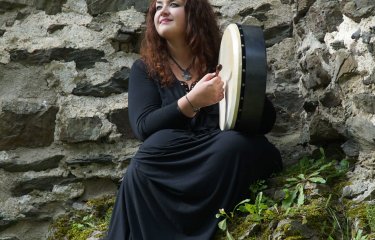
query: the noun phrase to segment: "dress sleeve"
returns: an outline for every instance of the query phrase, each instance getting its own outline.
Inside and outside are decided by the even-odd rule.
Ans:
[[[145,64],[142,60],[137,60],[133,65],[130,73],[128,95],[128,103],[129,121],[133,132],[138,139],[144,140],[149,136],[159,130],[169,128],[181,128],[190,120],[178,110],[177,100],[166,106],[162,106],[162,102],[157,83],[152,79],[149,78]]]

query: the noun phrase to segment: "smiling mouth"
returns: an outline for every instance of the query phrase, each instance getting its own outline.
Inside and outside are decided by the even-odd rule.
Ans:
[[[168,23],[172,21],[168,19],[164,19],[160,21],[160,24]]]

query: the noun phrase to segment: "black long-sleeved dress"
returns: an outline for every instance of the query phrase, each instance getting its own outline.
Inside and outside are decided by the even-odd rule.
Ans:
[[[145,65],[142,60],[137,60],[133,65],[130,76],[128,101],[130,123],[135,136],[144,141],[135,155],[127,169],[117,195],[117,199],[114,207],[107,239],[114,240],[130,239],[135,240],[207,240],[212,238],[217,228],[218,219],[214,218],[220,207],[229,210],[245,196],[251,183],[260,178],[266,178],[273,172],[280,170],[282,165],[279,151],[262,134],[270,130],[275,120],[275,111],[271,103],[266,99],[261,134],[256,136],[251,136],[235,131],[221,131],[218,126],[218,117],[219,111],[218,104],[201,109],[195,118],[189,118],[183,115],[177,108],[177,100],[186,94],[186,89],[177,81],[170,87],[163,87],[155,80],[148,77]]]

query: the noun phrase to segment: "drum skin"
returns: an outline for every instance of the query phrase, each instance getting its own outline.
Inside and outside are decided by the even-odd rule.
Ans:
[[[232,129],[250,134],[257,134],[260,129],[264,103],[267,77],[267,67],[266,50],[263,33],[262,29],[258,26],[229,24],[225,30],[222,37],[219,58],[219,62],[223,67],[220,76],[224,82],[225,90],[225,97],[220,103],[220,114],[219,123],[221,130],[227,130]]]

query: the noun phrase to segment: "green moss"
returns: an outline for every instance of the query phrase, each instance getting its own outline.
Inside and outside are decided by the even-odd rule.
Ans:
[[[369,226],[370,226],[372,233],[373,231],[375,236],[375,204],[369,204],[366,209],[366,214]]]
[[[314,229],[317,233],[322,231],[321,227],[322,228],[329,217],[330,217],[326,209],[326,205],[327,199],[322,197],[317,199],[313,199],[307,203],[307,204],[297,208],[298,207],[290,209],[289,217],[294,219],[299,220],[304,224],[306,224],[310,229]]]
[[[362,229],[366,227],[368,225],[367,222],[367,203],[359,203],[359,204],[352,202],[352,206],[346,211],[348,220],[352,222],[354,222],[356,219],[358,222],[358,227]]]
[[[95,230],[101,232],[95,237],[102,237],[106,231],[108,227],[112,210],[114,204],[115,198],[114,196],[107,196],[102,198],[98,199],[91,200],[86,203],[88,209],[84,210],[79,210],[70,212],[60,217],[52,224],[51,229],[51,233],[47,240],[63,240],[67,239],[72,240],[85,240],[91,236]]]
[[[286,237],[285,240],[305,240],[307,239],[301,236],[288,236],[290,237]]]

